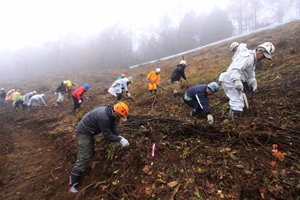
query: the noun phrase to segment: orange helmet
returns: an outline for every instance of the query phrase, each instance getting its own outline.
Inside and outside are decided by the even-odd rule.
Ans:
[[[123,77],[127,76],[125,74],[121,74],[122,78]]]
[[[21,90],[18,89],[15,91],[19,92]]]
[[[115,104],[113,110],[114,108],[114,111],[120,114],[123,121],[126,121],[127,119],[127,117],[129,110],[128,106],[124,103],[122,102],[118,102],[120,103]]]

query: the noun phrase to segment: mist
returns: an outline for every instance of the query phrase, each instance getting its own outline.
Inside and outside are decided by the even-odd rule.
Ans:
[[[198,13],[192,10],[179,14],[173,10],[165,13],[161,17],[158,25],[145,28],[140,28],[134,25],[130,26],[122,23],[116,23],[105,28],[100,33],[84,34],[77,32],[72,32],[60,34],[58,40],[46,42],[39,46],[25,46],[16,50],[4,49],[0,50],[0,83],[19,82],[42,77],[63,75],[72,72],[79,72],[85,70],[118,69],[124,69],[137,64],[155,60],[189,50],[236,35],[251,32],[257,29],[268,26],[275,23],[279,23],[300,18],[300,1],[286,0],[277,0],[273,1],[269,0],[260,1],[256,0],[249,2],[245,0],[230,0],[225,10],[217,6],[212,9],[209,13]]]

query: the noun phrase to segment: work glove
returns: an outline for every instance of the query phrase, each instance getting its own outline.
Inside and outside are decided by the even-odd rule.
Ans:
[[[257,84],[256,80],[252,82],[250,86],[251,86],[253,91],[255,91],[257,88]]]
[[[208,114],[207,116],[207,120],[211,125],[213,122],[213,116],[210,114]]]
[[[161,86],[159,85],[156,86],[159,88],[161,88]]]
[[[128,95],[126,96],[131,97],[131,94],[129,93],[126,94]]]
[[[58,92],[53,93],[56,95],[57,93]]]
[[[78,102],[79,104],[82,103],[82,100],[79,100]]]
[[[129,146],[129,144],[128,140],[124,138],[121,136],[120,135],[121,139],[119,143],[121,144],[122,148],[123,147]]]
[[[46,107],[48,106],[46,105],[45,105]]]
[[[148,79],[148,82],[150,82],[150,79]]]
[[[243,85],[241,81],[240,80],[236,80],[235,83],[235,88],[236,90],[240,90],[243,91]]]

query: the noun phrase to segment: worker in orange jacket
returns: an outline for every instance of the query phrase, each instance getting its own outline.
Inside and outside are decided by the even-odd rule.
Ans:
[[[157,92],[157,88],[158,88],[162,87],[159,85],[160,81],[160,68],[158,68],[154,71],[151,71],[147,76],[149,88],[150,95],[154,91],[155,94]]]

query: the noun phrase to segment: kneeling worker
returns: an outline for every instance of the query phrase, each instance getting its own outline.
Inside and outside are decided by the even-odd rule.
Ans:
[[[186,93],[183,95],[183,99],[186,104],[193,108],[189,115],[193,116],[195,114],[199,114],[202,110],[207,116],[207,120],[209,123],[213,123],[213,117],[209,109],[209,100],[208,95],[211,95],[219,91],[219,87],[217,83],[213,82],[207,85],[203,84],[194,86],[188,89]]]

